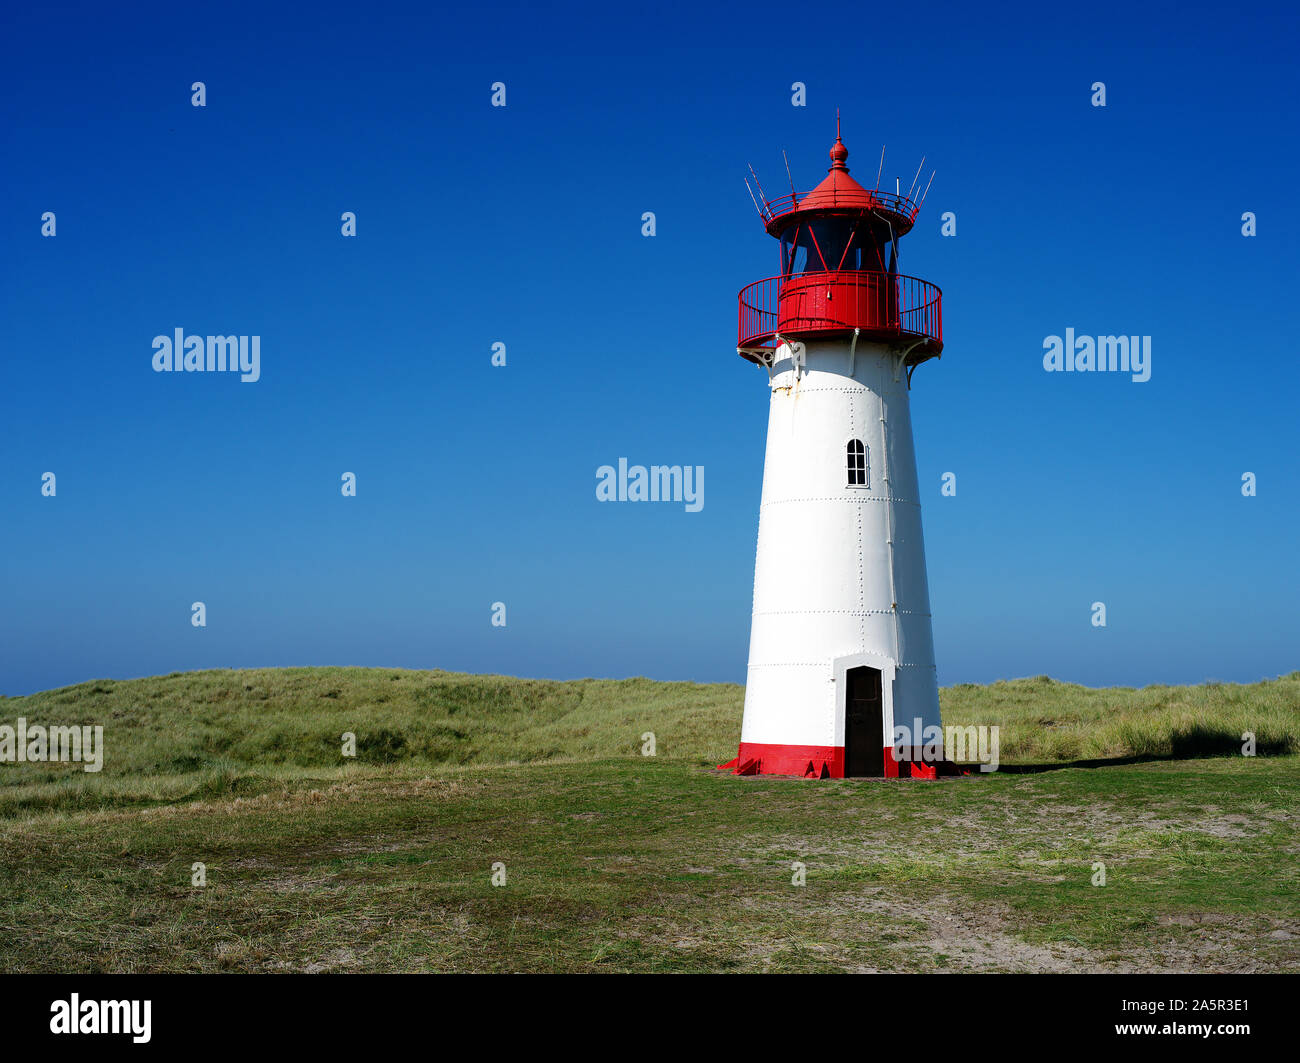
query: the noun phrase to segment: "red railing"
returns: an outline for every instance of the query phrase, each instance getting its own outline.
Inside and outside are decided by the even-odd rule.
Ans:
[[[857,328],[865,338],[898,339],[912,337],[919,341],[929,341],[928,354],[942,350],[941,290],[929,282],[910,276],[867,271],[834,271],[797,274],[764,279],[745,287],[739,294],[738,348],[772,347],[776,333],[793,335],[823,332],[850,332]]]
[[[876,190],[867,190],[878,209],[906,218],[910,222],[914,222],[920,206],[906,196]],[[765,225],[769,226],[776,219],[799,208],[800,203],[809,193],[791,193],[763,203],[760,212]],[[856,205],[856,198],[851,205]]]

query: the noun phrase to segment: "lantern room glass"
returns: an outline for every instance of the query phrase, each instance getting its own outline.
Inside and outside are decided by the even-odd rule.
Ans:
[[[825,217],[803,222],[786,230],[781,237],[781,271],[783,276],[826,271],[887,271],[886,254],[879,237],[866,218]]]

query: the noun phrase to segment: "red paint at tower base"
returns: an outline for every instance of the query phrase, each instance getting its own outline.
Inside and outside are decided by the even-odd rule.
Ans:
[[[778,775],[811,778],[845,778],[845,751],[843,746],[812,746],[741,742],[737,758],[716,767],[738,775]],[[897,758],[894,747],[883,748],[883,774],[885,778],[917,778],[932,779],[960,774],[959,769],[951,761],[926,761],[922,747],[912,748],[910,757]]]

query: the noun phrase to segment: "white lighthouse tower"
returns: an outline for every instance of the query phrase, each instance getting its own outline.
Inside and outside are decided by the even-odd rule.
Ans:
[[[781,241],[781,274],[741,290],[738,353],[764,368],[771,393],[759,526],[748,673],[739,755],[726,766],[736,772],[831,777],[880,775],[934,777],[943,765],[925,730],[941,725],[909,395],[914,368],[943,351],[939,288],[897,272],[898,240],[911,229],[919,207],[903,195],[867,189],[850,176],[838,127],[828,175],[813,191],[764,202],[760,210],[767,232]],[[909,729],[895,756],[895,725]]]

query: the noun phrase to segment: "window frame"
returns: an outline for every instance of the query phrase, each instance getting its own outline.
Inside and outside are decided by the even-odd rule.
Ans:
[[[851,488],[870,490],[870,465],[869,448],[861,438],[849,438],[845,446],[846,462],[846,487]]]

